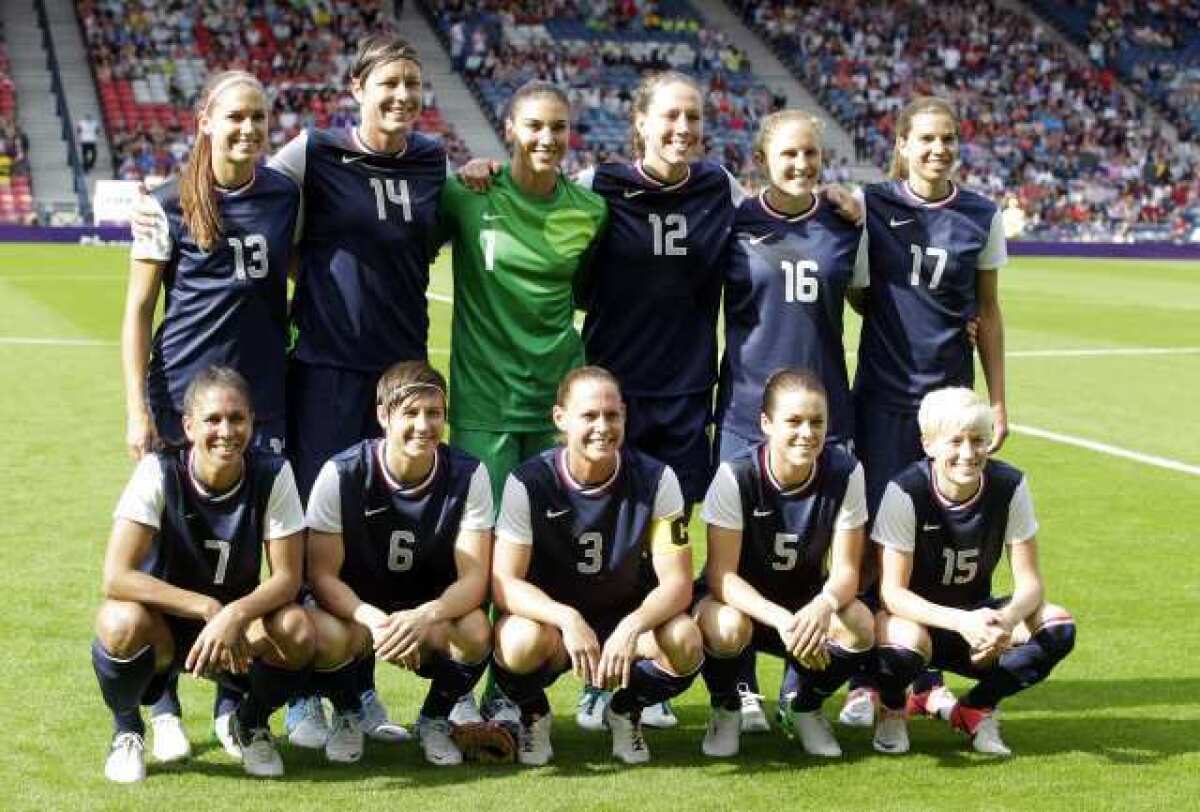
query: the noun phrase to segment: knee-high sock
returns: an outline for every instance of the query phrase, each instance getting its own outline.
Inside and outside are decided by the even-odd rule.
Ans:
[[[905,691],[909,685],[926,667],[925,661],[919,653],[905,647],[889,645],[881,645],[876,647],[878,667],[878,676],[881,704],[892,710],[902,710],[906,703]]]
[[[735,686],[737,688],[745,687],[745,690],[755,694],[759,694],[759,687],[756,668],[757,664],[757,654],[752,650],[739,662],[739,671],[737,675]]]
[[[151,707],[151,717],[166,714],[178,716],[182,715],[181,706],[178,695],[178,685],[179,675],[177,671],[170,675],[161,694]]]
[[[517,674],[506,669],[493,659],[492,664],[492,672],[495,678],[496,687],[515,704],[520,708],[523,718],[528,719],[533,716],[542,716],[550,711],[549,702],[544,690],[555,680],[560,673],[544,666],[528,674]]]
[[[338,713],[356,712],[362,709],[361,694],[358,688],[357,675],[361,660],[352,659],[335,668],[313,670],[310,684],[317,693],[329,698]]]
[[[1000,701],[1045,679],[1056,665],[1070,653],[1074,646],[1076,629],[1073,621],[1064,621],[1046,625],[1033,635],[1025,644],[1012,648],[1001,655],[993,668],[963,699],[963,704],[971,707],[984,708],[994,708]]]
[[[740,707],[740,699],[738,693],[739,683],[743,683],[748,661],[752,673],[754,660],[752,650],[747,649],[731,657],[719,657],[706,651],[704,664],[701,669],[701,674],[709,692],[711,706],[734,711]]]
[[[864,661],[874,656],[874,650],[850,651],[835,643],[831,643],[826,646],[830,659],[829,665],[824,670],[816,671],[800,668],[800,688],[792,702],[792,710],[807,712],[815,710],[853,674],[859,672]]]
[[[616,690],[609,705],[614,713],[629,714],[651,705],[667,700],[684,692],[694,680],[700,668],[686,675],[680,676],[669,673],[656,664],[653,660],[643,659],[635,662],[631,669],[628,687]]]
[[[148,645],[127,660],[113,657],[98,640],[93,640],[91,647],[91,658],[103,698],[113,714],[115,732],[131,731],[144,735],[145,730],[140,711],[141,698],[154,676],[155,656],[153,647]]]
[[[355,687],[360,695],[368,691],[374,691],[376,687],[375,682],[375,672],[376,660],[373,653],[359,659],[355,662],[354,671]]]
[[[281,668],[256,659],[251,664],[249,672],[249,691],[238,710],[238,721],[244,731],[266,726],[271,713],[291,698],[307,688],[311,682],[311,668],[292,670]]]
[[[432,653],[427,662],[423,662],[418,674],[430,680],[430,686],[421,710],[421,715],[428,718],[446,718],[459,698],[472,691],[490,661],[490,655],[475,663],[463,663],[438,653]]]

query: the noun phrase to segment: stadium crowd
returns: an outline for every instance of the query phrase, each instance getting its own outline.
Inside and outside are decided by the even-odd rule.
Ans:
[[[5,45],[2,26],[0,29],[0,223],[27,223],[33,216],[28,162],[27,158],[28,138],[17,124],[15,87],[11,77],[9,57]]]

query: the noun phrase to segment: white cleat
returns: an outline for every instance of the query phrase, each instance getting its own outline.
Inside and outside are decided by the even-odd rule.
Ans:
[[[488,720],[504,724],[509,724],[520,727],[521,723],[521,713],[518,706],[497,690],[496,695],[488,702],[483,710],[483,714]]]
[[[548,713],[541,716],[536,716],[527,724],[521,724],[518,740],[517,758],[519,763],[528,766],[542,766],[548,763],[553,757],[553,753],[550,735],[552,727],[552,714]]]
[[[762,696],[752,691],[744,684],[740,684],[737,689],[741,707],[740,722],[742,732],[751,733],[765,733],[770,731],[770,724],[762,705]]]
[[[844,726],[869,728],[874,725],[876,708],[878,704],[878,692],[870,688],[855,688],[849,692],[839,715],[839,722]]]
[[[235,711],[231,711],[214,718],[214,734],[225,752],[235,760],[241,761],[242,755],[240,746],[237,741],[234,731],[234,723]]]
[[[702,754],[717,758],[729,758],[737,755],[740,748],[740,737],[742,725],[742,715],[740,710],[731,710],[719,708],[713,708],[702,744]]]
[[[361,759],[364,749],[364,735],[360,727],[359,714],[354,712],[339,713],[335,711],[332,717],[331,730],[324,747],[327,760],[334,763],[355,763]]]
[[[577,726],[587,731],[599,731],[605,729],[604,716],[604,711],[611,698],[611,692],[589,686],[586,686],[580,694],[577,706],[576,719]]]
[[[874,731],[873,746],[876,751],[887,754],[903,754],[909,751],[910,745],[907,727],[907,713],[903,710],[895,711],[883,707]]]
[[[468,693],[460,697],[450,712],[448,718],[452,725],[459,726],[483,723],[484,720],[473,693]]]
[[[164,713],[152,717],[150,721],[152,732],[152,753],[155,760],[161,763],[168,763],[187,759],[191,754],[191,747],[180,717],[169,713]]]
[[[827,758],[836,758],[842,756],[842,750],[833,734],[831,725],[820,709],[806,712],[796,711],[792,714],[795,731],[799,738],[806,753]]]
[[[134,731],[125,731],[115,735],[104,768],[105,777],[110,781],[124,784],[140,782],[146,778],[145,756],[144,752],[145,748],[143,737]]]
[[[1001,737],[999,723],[994,714],[987,714],[979,721],[972,738],[973,749],[977,752],[990,755],[1001,756],[1012,756],[1012,751],[1004,742]]]
[[[643,709],[640,723],[644,726],[660,729],[672,728],[678,726],[678,720],[667,700],[647,707]]]
[[[457,766],[463,762],[463,754],[451,737],[451,725],[448,719],[439,719],[420,716],[416,724],[417,735],[427,762],[436,766]]]
[[[642,734],[640,722],[637,713],[631,716],[615,713],[609,704],[605,709],[605,721],[611,732],[612,738],[612,753],[614,757],[628,765],[644,764],[650,762],[650,752]]]
[[[244,771],[251,776],[267,778],[281,777],[284,773],[283,764],[268,727],[259,727],[244,732],[235,724],[236,737],[240,746]]]
[[[331,733],[321,698],[317,695],[297,698],[287,709],[285,723],[289,742],[295,746],[307,749],[323,749]]]
[[[365,735],[373,740],[393,743],[409,741],[414,737],[404,726],[390,720],[387,709],[375,690],[367,690],[361,696],[362,712],[360,726]]]

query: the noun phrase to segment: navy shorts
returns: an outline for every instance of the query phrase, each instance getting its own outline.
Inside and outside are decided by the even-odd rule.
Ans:
[[[188,443],[182,424],[182,415],[172,405],[150,402],[149,406],[152,420],[160,440],[166,450],[176,450],[185,447]],[[270,451],[276,453],[283,453],[285,446],[285,423],[282,417],[269,420],[261,421],[256,419],[251,446],[257,449]]]
[[[895,411],[872,406],[859,396],[856,400],[855,450],[864,467],[867,505],[870,516],[875,515],[887,484],[898,473],[912,463],[925,458],[916,411]]]
[[[142,695],[141,701],[142,705],[152,705],[160,699],[173,676],[183,671],[187,656],[205,625],[204,621],[163,614],[173,641],[173,655],[171,663],[167,670],[156,673]],[[246,675],[221,672],[213,677],[215,681],[238,692],[249,693],[249,681]]]
[[[969,643],[958,632],[932,627],[927,628],[931,641],[931,655],[929,667],[934,669],[950,671],[970,678],[981,679],[991,670],[992,664],[980,667],[970,661],[971,649]],[[985,607],[995,609],[1001,608],[1009,603],[1011,596],[989,598],[972,607],[976,609]]]
[[[329,367],[314,366],[290,361],[287,374],[287,455],[292,466],[301,499],[306,502],[320,469],[333,456],[365,438],[382,436],[383,432],[376,416],[376,387],[379,374]]]
[[[711,454],[708,427],[712,419],[710,393],[699,393],[666,397],[625,397],[627,412],[625,439],[627,445],[670,465],[678,477],[685,503],[689,505],[702,501],[712,477]]]

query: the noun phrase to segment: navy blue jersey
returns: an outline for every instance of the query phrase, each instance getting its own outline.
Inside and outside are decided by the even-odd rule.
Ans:
[[[912,499],[915,541],[909,590],[935,604],[962,609],[974,608],[990,596],[992,575],[1003,554],[1007,540],[1010,509],[1014,495],[1024,475],[1012,466],[997,460],[989,460],[984,466],[982,491],[968,503],[961,505],[948,505],[934,492],[931,464],[927,460],[912,464],[894,478],[893,483]]]
[[[579,285],[579,302],[587,311],[583,332],[587,361],[613,371],[628,396],[667,396],[709,391],[716,380],[716,326],[721,288],[721,260],[742,193],[735,180],[718,163],[703,161],[691,164],[687,178],[670,186],[650,178],[637,165],[603,164],[579,180],[606,199],[611,217],[608,228],[601,234],[589,271]]]
[[[298,331],[294,358],[305,363],[379,373],[398,360],[427,358],[428,319],[426,294],[430,264],[437,254],[436,220],[439,197],[446,178],[446,155],[441,143],[418,133],[409,134],[406,148],[399,156],[366,152],[350,130],[313,130],[307,132],[303,169],[304,223],[301,245],[301,268],[292,315]]]
[[[512,474],[527,489],[532,537],[532,553],[526,580],[542,589],[552,600],[575,607],[590,623],[599,618],[621,618],[638,608],[655,583],[649,552],[649,531],[653,518],[656,497],[666,465],[633,449],[622,448],[620,468],[614,480],[601,490],[581,490],[572,486],[564,469],[563,448],[552,448],[524,462]]]
[[[905,181],[890,181],[865,187],[867,257],[870,281],[866,296],[855,388],[882,405],[895,410],[915,410],[925,393],[944,386],[973,386],[973,351],[966,334],[966,322],[977,314],[976,289],[979,268],[998,268],[1005,260],[1002,232],[997,230],[997,205],[983,196],[954,186],[948,198],[929,204],[910,191]]]
[[[140,566],[142,570],[168,583],[186,590],[210,596],[225,605],[252,592],[259,584],[264,538],[264,522],[275,481],[286,462],[282,456],[252,449],[246,452],[243,480],[231,491],[214,497],[204,494],[195,484],[188,469],[190,450],[157,453],[162,472],[164,504],[158,530],[154,536],[149,553]]]
[[[810,211],[790,217],[773,210],[762,196],[745,200],[738,209],[725,272],[724,305],[725,344],[717,400],[717,419],[723,429],[751,439],[760,437],[759,418],[764,385],[771,373],[786,366],[810,370],[820,377],[828,393],[830,442],[847,442],[853,435],[853,414],[842,335],[845,294],[851,284],[861,229],[842,218],[822,196],[817,196]]]
[[[210,253],[198,247],[183,220],[177,179],[157,188],[152,194],[166,216],[166,238],[171,242],[161,281],[165,290],[164,316],[154,336],[147,376],[147,398],[152,402],[182,412],[184,391],[196,372],[215,364],[236,368],[250,384],[256,419],[264,422],[284,417],[284,366],[287,336],[287,274],[292,254],[300,192],[290,178],[260,165],[251,184],[236,191],[217,194],[222,227]]]
[[[742,508],[743,528],[737,573],[767,599],[793,612],[805,605],[821,590],[828,576],[827,561],[850,477],[859,462],[842,447],[827,445],[818,457],[814,476],[807,486],[797,492],[782,492],[767,471],[766,446],[759,445],[729,463],[737,482]]]
[[[364,601],[388,612],[414,607],[440,596],[458,577],[454,553],[473,475],[480,464],[476,458],[442,444],[438,446],[436,468],[431,481],[414,494],[394,487],[383,472],[379,446],[385,441],[369,438],[334,456],[340,491],[344,559],[339,577]]]

